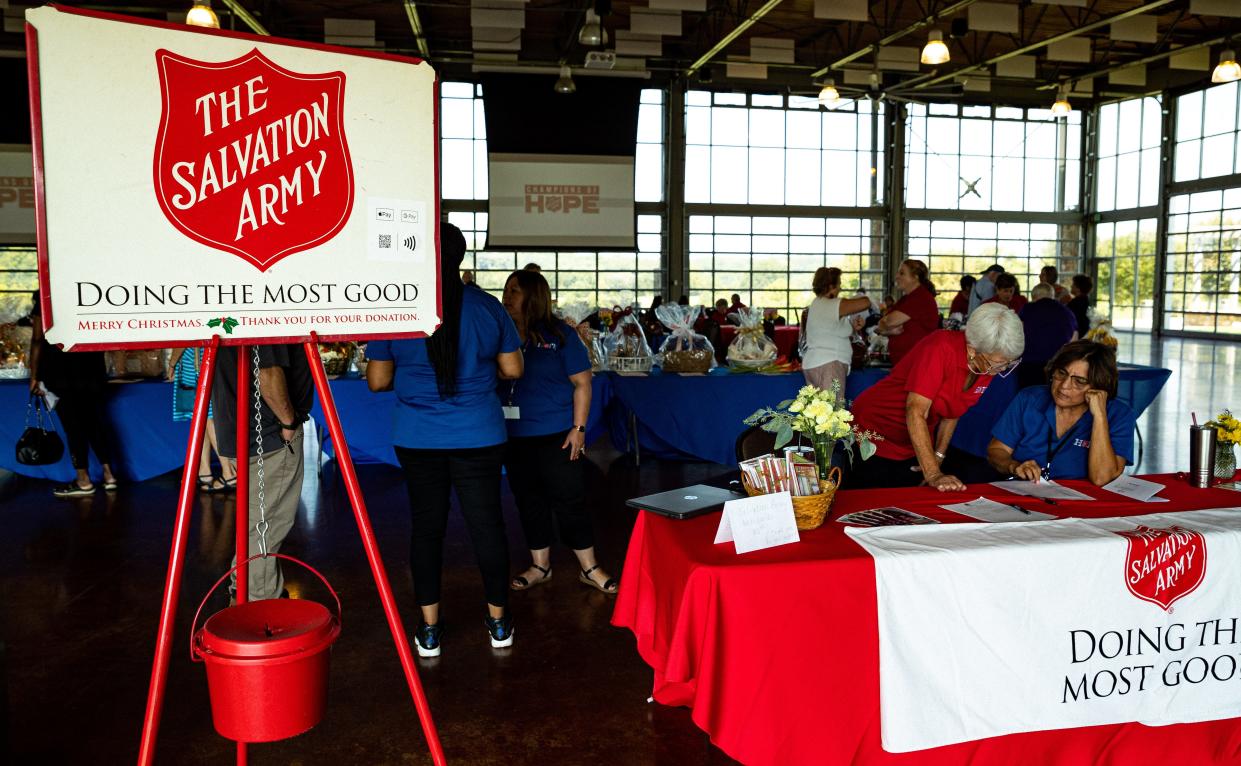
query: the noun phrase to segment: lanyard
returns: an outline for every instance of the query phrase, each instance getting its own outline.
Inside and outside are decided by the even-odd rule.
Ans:
[[[1044,479],[1050,478],[1051,466],[1052,462],[1061,449],[1071,441],[1077,429],[1079,423],[1075,423],[1053,449],[1054,429],[1049,426],[1048,428],[1046,450],[1046,462],[1042,474]]]

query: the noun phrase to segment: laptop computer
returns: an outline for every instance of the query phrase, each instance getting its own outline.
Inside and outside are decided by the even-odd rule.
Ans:
[[[678,520],[691,518],[722,509],[724,502],[731,500],[742,499],[747,496],[738,484],[737,490],[706,484],[698,484],[627,500],[626,506],[647,511]]]

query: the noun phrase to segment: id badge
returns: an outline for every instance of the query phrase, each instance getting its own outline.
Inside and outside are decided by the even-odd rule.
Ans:
[[[520,408],[517,406],[503,406],[502,408],[505,420],[520,420]]]

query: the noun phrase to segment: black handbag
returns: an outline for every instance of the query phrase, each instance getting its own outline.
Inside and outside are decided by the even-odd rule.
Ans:
[[[52,425],[50,411],[47,411],[45,402],[42,396],[32,393],[26,416],[26,428],[16,443],[16,459],[19,464],[36,466],[58,463],[64,455],[64,444]],[[32,412],[34,416],[35,424],[31,424]],[[45,416],[47,420],[46,427],[44,421]]]

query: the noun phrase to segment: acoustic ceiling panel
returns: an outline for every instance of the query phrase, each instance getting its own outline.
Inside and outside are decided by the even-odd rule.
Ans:
[[[728,61],[726,64],[726,75],[730,78],[759,79],[766,79],[767,75],[767,68],[766,64],[736,61]]]
[[[1110,26],[1110,35],[1111,40],[1145,43],[1155,43],[1157,38],[1157,17],[1153,15],[1138,15],[1114,22]]]
[[[1145,65],[1135,65],[1109,74],[1109,84],[1116,85],[1145,86],[1147,81]]]
[[[1169,69],[1197,71],[1208,71],[1212,69],[1211,52],[1209,48],[1205,47],[1174,54],[1168,60]]]
[[[884,46],[879,49],[876,56],[877,67],[882,70],[893,71],[919,71],[921,49],[916,47],[898,46]]]
[[[758,37],[751,37],[750,42],[750,61],[780,64],[793,64],[795,60],[794,40]]]
[[[1087,0],[1031,0],[1034,4],[1052,5],[1074,7],[1087,7]]]
[[[628,30],[617,30],[615,34],[616,39],[615,46],[615,51],[618,56],[651,57],[659,57],[663,56],[662,39],[657,35],[641,35]]]
[[[1081,63],[1089,63],[1092,59],[1092,47],[1090,39],[1083,37],[1074,37],[1052,43],[1047,46],[1047,59],[1053,61]]]
[[[630,16],[630,30],[636,33],[679,37],[682,33],[681,15],[679,11],[661,11],[646,9],[634,8]]]
[[[648,0],[648,4],[651,9],[702,12],[706,10],[706,0]]]
[[[968,7],[968,20],[969,28],[974,31],[989,31],[1016,34],[1019,30],[1019,6],[992,2],[980,2]]]
[[[859,21],[866,22],[869,18],[869,0],[815,0],[813,18],[822,19],[852,21]]]
[[[985,75],[971,73],[957,78],[957,81],[961,83],[964,91],[969,92],[990,92],[991,88],[991,78]]]
[[[1033,79],[1037,74],[1037,57],[1030,55],[1023,55],[1009,58],[999,62],[995,66],[995,77],[1006,78]]]
[[[346,19],[324,18],[324,42],[328,44],[356,47],[371,48],[376,47],[375,32],[375,21],[366,19]]]
[[[1190,14],[1226,17],[1241,17],[1241,3],[1237,0],[1191,0],[1189,10]]]

